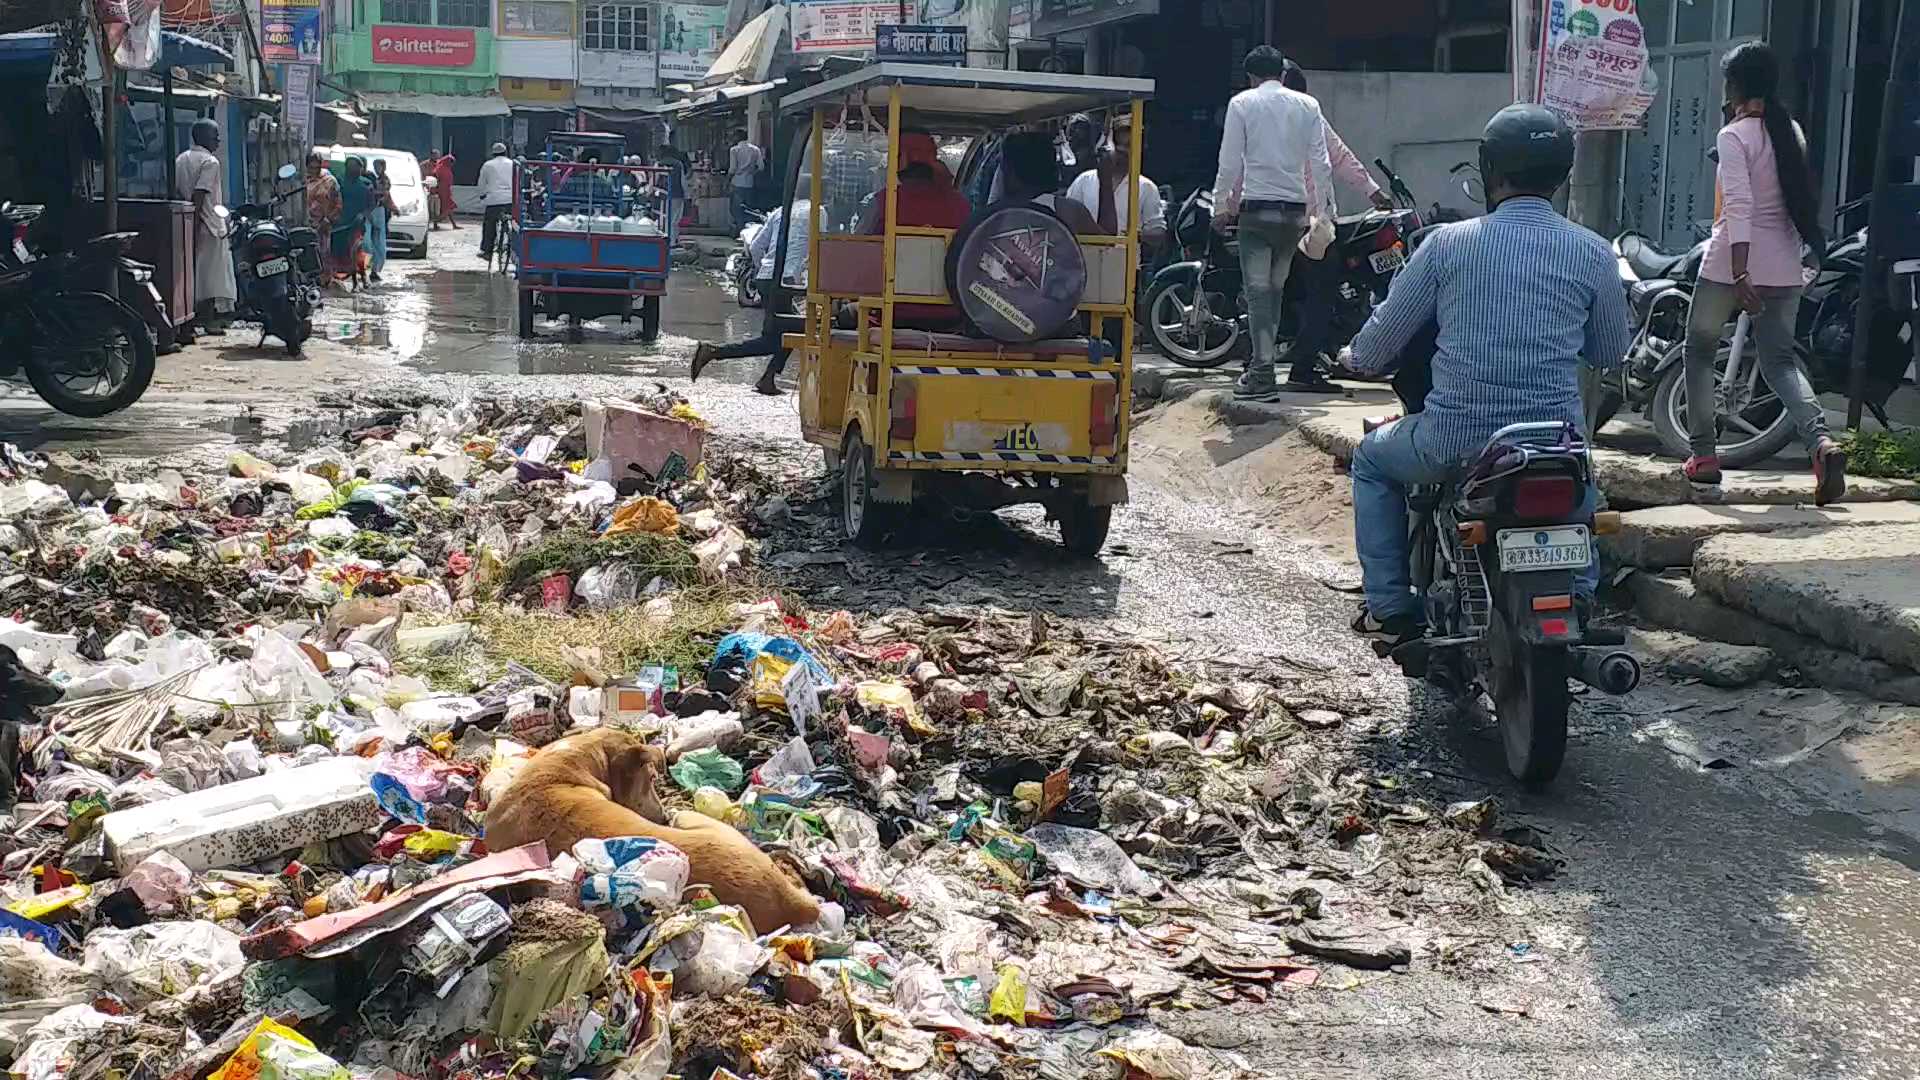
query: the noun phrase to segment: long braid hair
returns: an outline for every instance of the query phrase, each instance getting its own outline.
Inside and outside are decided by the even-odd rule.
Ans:
[[[1803,143],[1789,111],[1778,96],[1779,66],[1774,50],[1759,41],[1749,41],[1734,47],[1722,60],[1723,73],[1736,99],[1760,99],[1764,104],[1763,123],[1774,153],[1779,181],[1788,215],[1803,241],[1818,256],[1824,252],[1825,244],[1815,185]]]

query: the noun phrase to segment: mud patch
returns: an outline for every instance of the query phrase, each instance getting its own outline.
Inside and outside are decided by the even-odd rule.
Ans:
[[[1188,399],[1159,406],[1135,421],[1130,444],[1130,471],[1194,503],[1228,502],[1237,504],[1280,534],[1327,548],[1350,561],[1353,550],[1351,483],[1344,469],[1330,455],[1308,442],[1293,426],[1279,422],[1237,427],[1224,421],[1205,401]]]

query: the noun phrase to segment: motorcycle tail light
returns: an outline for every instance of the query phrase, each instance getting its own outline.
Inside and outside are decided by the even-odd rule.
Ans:
[[[1093,449],[1111,448],[1116,443],[1118,412],[1118,381],[1102,381],[1094,384],[1091,402],[1091,410],[1089,422],[1089,440]]]
[[[263,234],[253,238],[251,245],[255,253],[266,254],[275,253],[279,246],[279,238],[271,234]]]
[[[896,377],[893,382],[890,398],[890,438],[896,440],[913,440],[917,432],[917,397],[918,379],[911,377]]]
[[[1573,477],[1565,475],[1522,476],[1514,486],[1513,509],[1516,515],[1526,518],[1541,518],[1573,513],[1578,501],[1578,486]]]
[[[1378,251],[1392,248],[1400,239],[1399,229],[1394,224],[1385,224],[1375,236],[1374,249]]]

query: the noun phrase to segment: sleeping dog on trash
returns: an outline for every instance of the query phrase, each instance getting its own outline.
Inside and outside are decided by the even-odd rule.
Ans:
[[[41,723],[32,708],[54,704],[64,695],[59,686],[28,668],[10,646],[0,645],[0,815],[10,812],[15,804],[22,763],[20,749],[22,725]]]
[[[550,853],[568,852],[579,839],[645,836],[673,844],[689,858],[691,883],[708,885],[717,901],[745,908],[757,933],[815,923],[821,907],[791,868],[777,863],[734,827],[692,810],[678,813],[670,827],[654,786],[667,767],[664,751],[623,730],[600,728],[560,740],[535,754],[486,810],[484,837],[489,850],[498,852],[542,839]]]

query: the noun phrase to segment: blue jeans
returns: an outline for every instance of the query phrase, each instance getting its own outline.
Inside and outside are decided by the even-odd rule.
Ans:
[[[1307,215],[1293,204],[1265,203],[1245,206],[1239,218],[1239,237],[1244,293],[1248,304],[1252,351],[1246,368],[1248,383],[1273,384],[1284,292],[1299,240],[1307,227]]]
[[[387,259],[387,210],[383,207],[375,206],[369,214],[369,245],[372,274],[380,274]]]
[[[1368,609],[1375,618],[1383,621],[1399,617],[1425,618],[1420,598],[1412,592],[1409,569],[1410,541],[1407,500],[1410,487],[1442,482],[1457,463],[1431,456],[1420,448],[1416,433],[1425,414],[1412,414],[1367,434],[1354,452],[1351,466],[1356,544]],[[1575,596],[1592,599],[1598,587],[1599,569],[1597,558],[1585,569],[1575,573]],[[1590,517],[1597,506],[1598,491],[1590,482],[1578,514]]]
[[[736,187],[730,188],[730,206],[734,227],[736,231],[745,227],[748,222],[747,214],[752,188]]]

